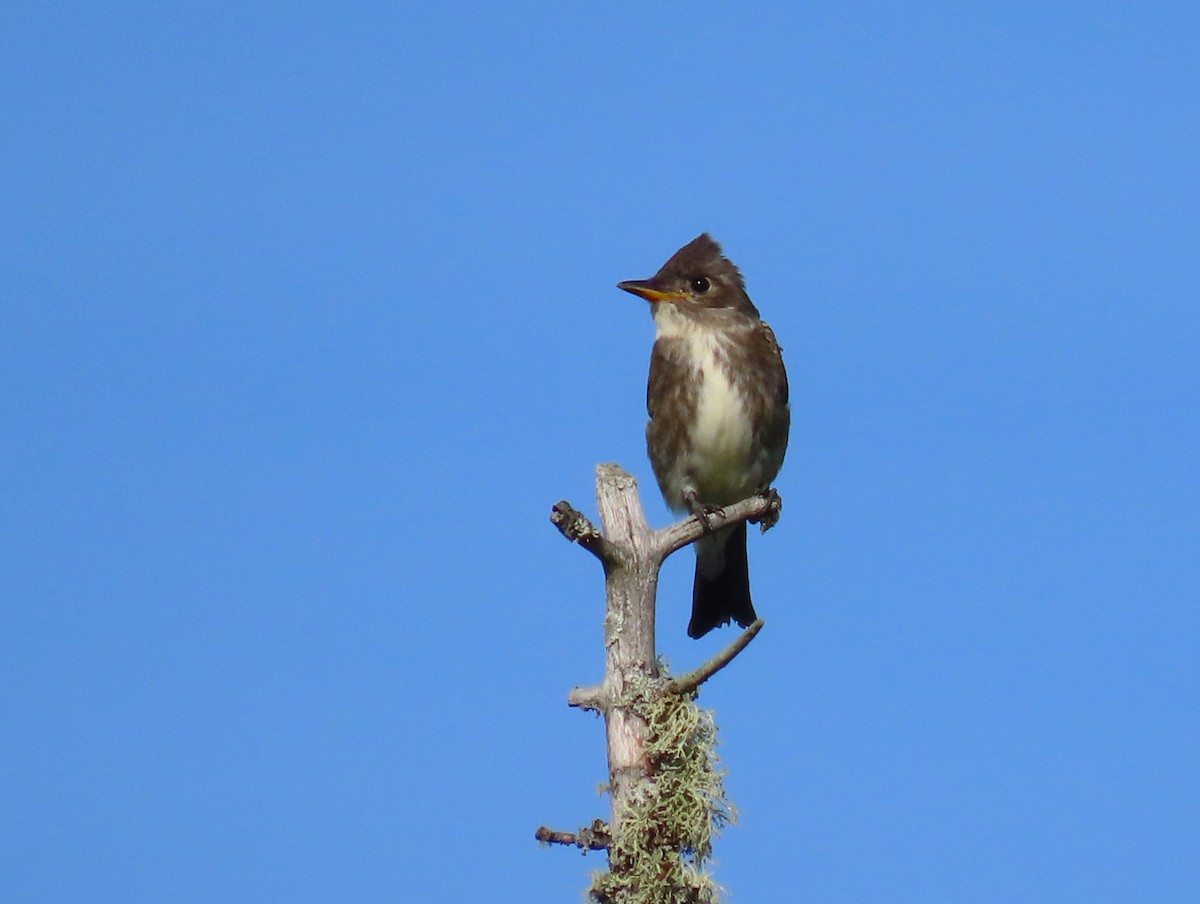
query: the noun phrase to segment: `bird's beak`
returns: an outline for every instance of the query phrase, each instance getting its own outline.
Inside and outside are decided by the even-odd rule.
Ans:
[[[684,297],[682,293],[664,292],[653,288],[650,280],[630,280],[618,283],[618,288],[639,296],[651,302],[660,302],[680,299]]]

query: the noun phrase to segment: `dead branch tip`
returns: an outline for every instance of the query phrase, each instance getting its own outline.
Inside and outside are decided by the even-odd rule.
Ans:
[[[555,504],[552,508],[550,519],[564,537],[590,552],[606,565],[619,561],[619,552],[616,547],[608,542],[601,532],[587,517],[564,500]]]
[[[682,694],[690,693],[730,663],[757,635],[764,625],[764,620],[760,618],[755,621],[727,647],[703,665],[671,681],[669,688],[671,692]]]
[[[544,826],[538,828],[535,833],[535,839],[539,842],[547,844],[557,844],[577,847],[584,851],[596,849],[607,849],[611,841],[608,824],[597,818],[590,826],[584,827],[575,833],[562,831],[556,831]]]

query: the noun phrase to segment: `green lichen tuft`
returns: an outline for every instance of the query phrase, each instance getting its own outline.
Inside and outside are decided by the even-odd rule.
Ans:
[[[588,897],[597,904],[715,904],[720,890],[706,869],[712,856],[712,841],[721,828],[735,820],[735,813],[723,790],[723,775],[716,752],[716,727],[711,713],[694,705],[694,695],[664,694],[665,678],[641,688],[633,708],[647,723],[646,751],[651,773],[648,781],[641,784],[609,849],[609,870],[595,873]]]

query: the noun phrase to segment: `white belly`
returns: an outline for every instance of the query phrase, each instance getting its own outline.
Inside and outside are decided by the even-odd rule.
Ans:
[[[703,373],[703,380],[697,403],[697,415],[692,434],[692,473],[696,475],[702,498],[712,497],[713,502],[735,501],[745,495],[746,470],[751,457],[753,435],[743,400],[726,376],[723,368],[713,359],[710,351],[708,355],[695,358]]]
[[[746,411],[745,401],[727,375],[721,351],[722,334],[675,314],[671,305],[662,305],[656,318],[659,334],[683,340],[687,345],[690,367],[702,375],[695,416],[690,435],[690,453],[676,473],[679,478],[692,480],[702,502],[720,505],[728,504],[744,498],[756,489],[751,472],[754,460],[753,433]]]

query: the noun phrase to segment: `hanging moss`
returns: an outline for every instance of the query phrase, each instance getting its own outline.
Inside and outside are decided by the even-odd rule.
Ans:
[[[609,870],[595,873],[588,897],[597,904],[715,904],[720,890],[707,871],[712,854],[712,840],[723,826],[734,821],[735,813],[723,790],[723,775],[716,752],[716,727],[711,713],[694,704],[695,693],[684,695],[666,693],[667,680],[663,678],[641,687],[631,705],[647,723],[646,751],[651,773],[631,798],[621,829],[613,836],[609,852]]]

